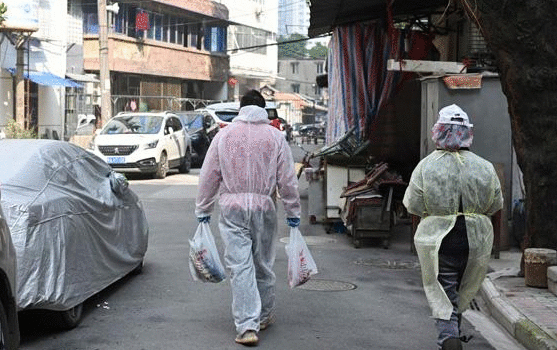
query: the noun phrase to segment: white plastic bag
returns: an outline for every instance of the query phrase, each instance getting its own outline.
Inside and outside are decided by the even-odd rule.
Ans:
[[[195,281],[209,282],[216,283],[223,281],[226,277],[224,266],[222,265],[218,251],[210,228],[209,223],[200,223],[192,240],[189,240],[190,247],[189,260],[190,273]]]
[[[286,252],[288,259],[288,281],[290,288],[293,288],[301,285],[307,282],[310,278],[310,276],[315,274],[319,271],[302,235],[297,227],[293,227],[290,231],[290,235],[289,244],[286,245]]]

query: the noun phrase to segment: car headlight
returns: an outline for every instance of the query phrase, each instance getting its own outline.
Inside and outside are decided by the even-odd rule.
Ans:
[[[145,149],[147,149],[156,148],[157,144],[158,144],[159,140],[157,140],[150,142],[145,145]]]

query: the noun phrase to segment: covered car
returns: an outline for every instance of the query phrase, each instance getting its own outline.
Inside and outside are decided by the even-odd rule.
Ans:
[[[124,176],[114,172],[110,166],[94,154],[65,141],[25,139],[15,140],[5,139],[0,141],[0,181],[2,192],[1,203],[11,234],[17,257],[17,304],[19,309],[44,309],[57,311],[62,326],[70,328],[78,324],[81,316],[82,302],[134,270],[141,269],[148,244],[148,225],[142,205],[135,193],[130,189]]]

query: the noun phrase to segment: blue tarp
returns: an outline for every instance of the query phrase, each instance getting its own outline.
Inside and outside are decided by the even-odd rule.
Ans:
[[[48,86],[57,86],[74,87],[78,88],[82,87],[82,85],[72,80],[63,78],[55,75],[51,73],[45,72],[30,71],[24,70],[24,78],[32,81],[38,84]],[[17,74],[15,68],[8,68],[6,69],[13,75]]]

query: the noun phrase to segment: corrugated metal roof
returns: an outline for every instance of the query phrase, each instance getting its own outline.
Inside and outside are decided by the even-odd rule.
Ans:
[[[310,25],[308,32],[309,37],[314,37],[328,33],[336,26],[356,22],[366,21],[385,17],[386,13],[386,4],[388,0],[312,0],[310,6]],[[393,13],[395,16],[402,15],[426,14],[448,5],[449,0],[395,0],[393,4]]]

